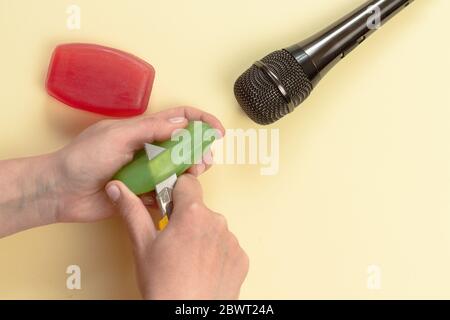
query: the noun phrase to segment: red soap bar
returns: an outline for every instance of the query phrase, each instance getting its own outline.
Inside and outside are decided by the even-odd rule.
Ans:
[[[141,114],[146,111],[155,74],[154,68],[146,62],[130,54],[111,48],[90,44],[78,44],[65,44],[57,46],[53,53],[48,72],[46,86],[48,93],[55,98],[72,107],[109,116],[120,117],[133,116]]]

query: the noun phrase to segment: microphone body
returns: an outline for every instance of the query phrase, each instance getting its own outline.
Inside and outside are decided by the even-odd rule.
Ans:
[[[410,4],[413,0],[370,0],[327,28],[309,38],[286,49],[300,64],[304,65],[304,69],[309,71],[309,75],[312,82],[316,83],[337,63],[366,39],[384,23],[402,9]],[[314,66],[308,66],[311,62]],[[315,67],[310,71],[309,67]]]
[[[415,0],[370,0],[365,3],[330,26],[307,39],[284,49],[275,52],[258,61],[237,80],[234,89],[236,98],[249,117],[259,124],[270,124],[291,112],[308,97],[311,91],[328,71],[366,39],[383,24]]]

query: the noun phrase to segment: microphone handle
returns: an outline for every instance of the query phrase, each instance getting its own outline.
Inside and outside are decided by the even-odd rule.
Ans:
[[[370,0],[353,11],[330,26],[309,38],[285,49],[291,53],[302,66],[305,72],[309,77],[314,86],[332,67],[354,49],[383,24],[415,0]]]

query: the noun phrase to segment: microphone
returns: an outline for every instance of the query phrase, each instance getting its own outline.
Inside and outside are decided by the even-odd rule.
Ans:
[[[328,71],[361,43],[384,23],[415,0],[370,0],[322,31],[303,41],[284,49],[273,52],[254,64],[238,78],[234,86],[234,92],[237,100],[241,107],[248,116],[258,124],[267,125],[275,122],[291,112],[308,97],[315,86]]]

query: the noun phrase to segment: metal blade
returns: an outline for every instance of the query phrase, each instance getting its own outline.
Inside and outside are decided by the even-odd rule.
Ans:
[[[147,143],[144,144],[146,145],[144,145],[147,156],[149,160],[151,160],[161,153],[166,150],[165,148],[151,144]]]

